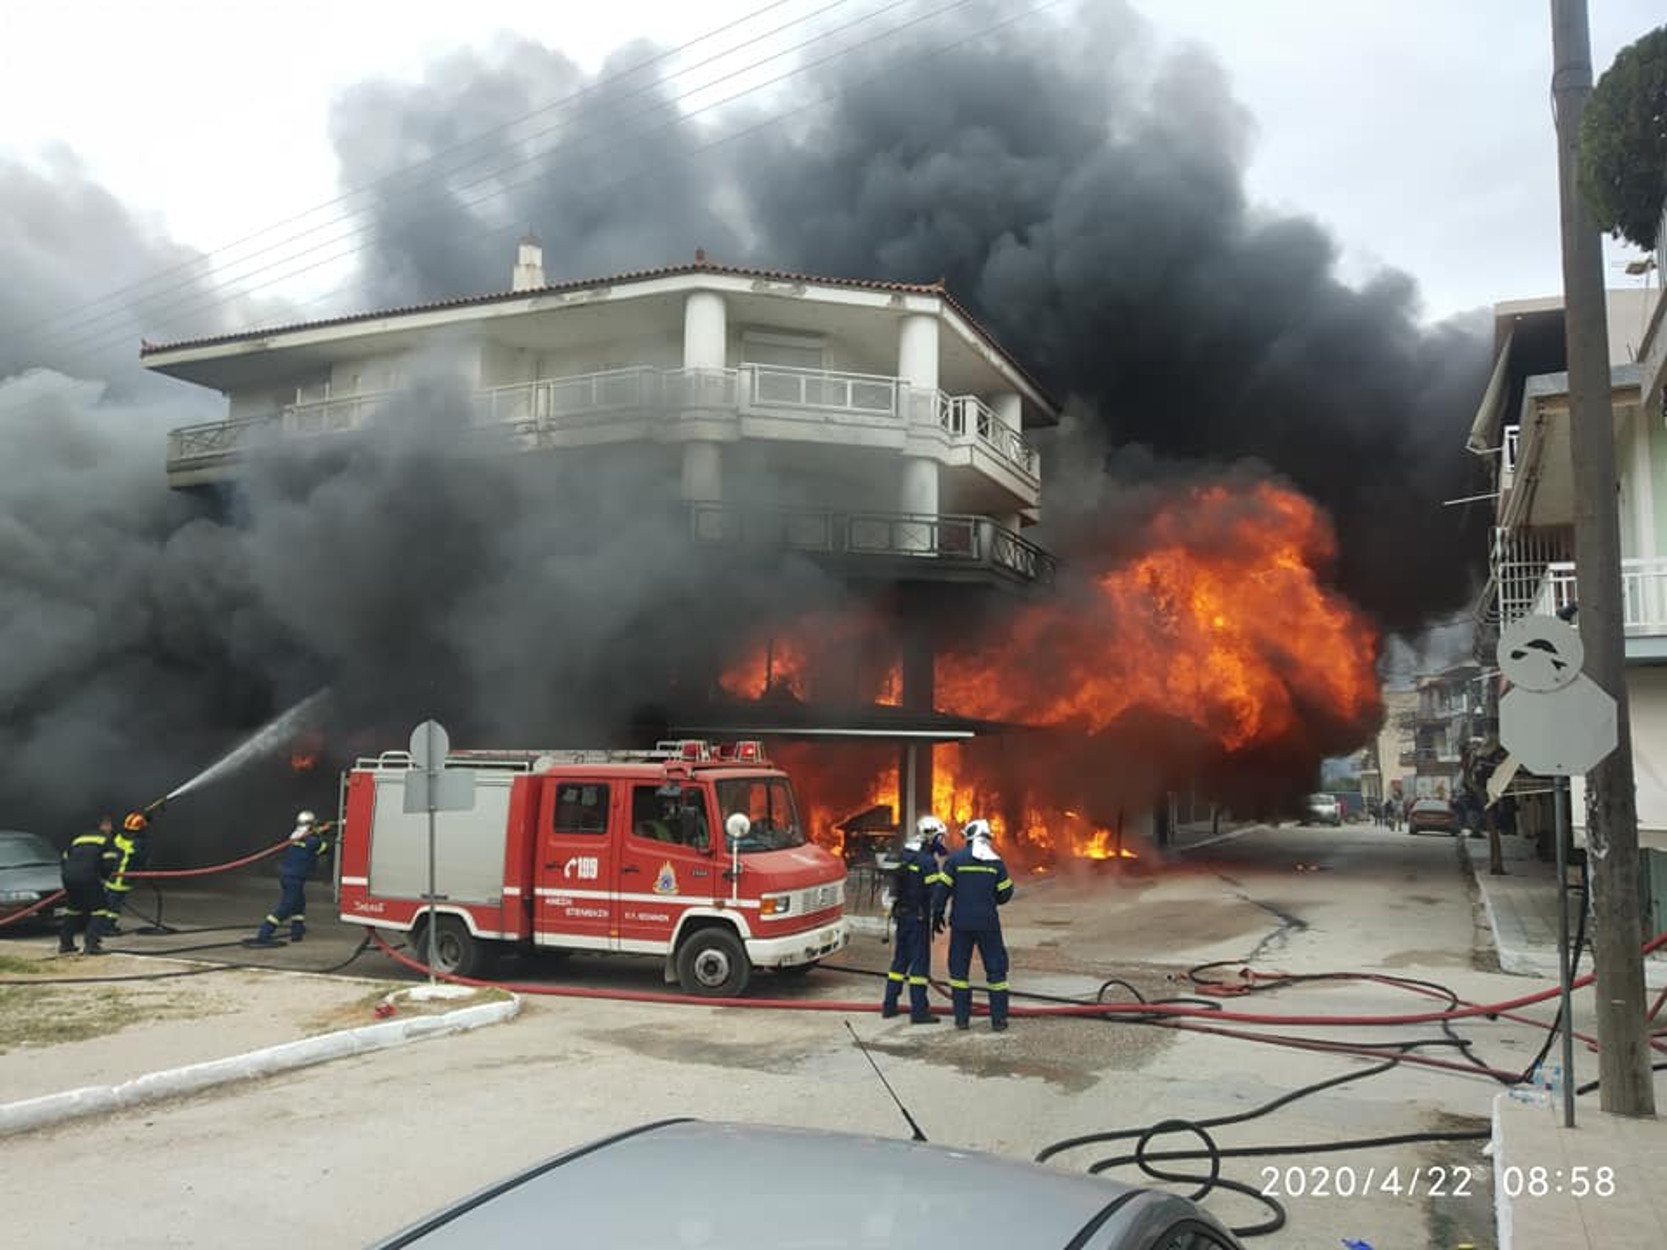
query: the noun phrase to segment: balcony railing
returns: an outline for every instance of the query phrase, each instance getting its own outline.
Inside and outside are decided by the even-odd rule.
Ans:
[[[935,421],[955,442],[982,447],[1034,487],[1040,485],[1036,450],[979,398],[912,389],[897,378],[747,364],[739,369],[661,369],[634,367],[481,389],[473,394],[473,421],[533,437],[617,420],[629,415],[660,420],[700,411],[893,425],[905,429],[914,423]],[[170,434],[169,468],[183,469],[245,450],[263,431],[305,437],[363,429],[376,411],[396,398],[396,391],[306,400],[259,418],[186,427]]]
[[[1625,631],[1636,636],[1667,634],[1667,558],[1635,558],[1622,560],[1622,617]],[[1548,564],[1535,605],[1535,612],[1543,614],[1552,614],[1578,601],[1575,567],[1571,561]]]
[[[919,558],[963,567],[991,569],[1024,583],[1050,583],[1057,570],[1057,559],[1049,552],[983,516],[864,512],[844,513],[820,510],[758,509],[720,503],[697,503],[690,506],[693,537],[704,542],[782,548],[824,556]]]

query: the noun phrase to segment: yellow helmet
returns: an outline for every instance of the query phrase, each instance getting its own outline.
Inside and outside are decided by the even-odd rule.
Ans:
[[[122,823],[123,830],[130,832],[141,832],[148,826],[148,818],[141,812],[135,811],[127,814]]]

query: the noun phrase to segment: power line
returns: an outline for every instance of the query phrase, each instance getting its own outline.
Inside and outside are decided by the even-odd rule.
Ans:
[[[464,139],[414,163],[347,190],[330,199],[203,254],[161,270],[78,305],[72,305],[37,321],[15,323],[0,329],[4,333],[24,332],[90,311],[104,303],[134,293],[153,282],[194,269],[224,253],[231,252],[272,233],[406,177],[488,139],[501,136],[528,121],[602,90],[793,1],[774,0],[766,5],[687,42],[512,119]],[[760,37],[767,37],[803,20],[808,20],[847,0],[835,0],[832,4]],[[745,47],[756,39],[736,46]]]
[[[327,246],[368,232],[374,223],[368,223],[329,237],[245,272],[235,272],[237,266],[324,231],[347,224],[367,210],[354,210],[287,236],[250,253],[227,266],[233,272],[219,272],[205,292],[189,277],[147,297],[163,302],[146,310],[149,315],[204,310],[228,301],[223,292],[232,291],[234,295],[247,293],[239,286],[248,279],[303,259]],[[61,338],[55,344],[50,336],[42,339],[37,346],[72,352],[88,352],[109,344],[112,331],[120,338],[126,338],[127,328],[110,327],[93,331],[100,323],[127,316],[131,310],[129,305],[122,304],[88,318],[79,325],[73,323],[53,333]],[[874,16],[870,15],[802,41],[792,47],[758,59],[739,69],[702,83],[667,102],[657,102],[625,119],[631,121],[699,94],[718,84],[803,49]],[[831,0],[819,9],[709,57],[672,75],[672,80],[734,54],[738,50],[772,37],[843,5],[850,0]],[[561,143],[534,152],[508,164],[496,167],[464,184],[464,190],[492,181],[502,173],[563,150]],[[413,180],[404,190],[413,192],[425,185],[447,179],[464,170],[482,163],[483,157],[476,156],[453,168],[440,170]],[[332,202],[339,202],[378,186],[399,181],[440,159],[438,155]],[[523,138],[523,143],[550,134],[588,115],[591,110],[581,110],[572,116]],[[558,106],[551,105],[509,124],[484,133],[452,150],[476,143]],[[620,98],[627,100],[653,91],[662,80],[654,80],[632,90]],[[601,90],[624,75],[619,75],[574,94],[568,99],[577,99]],[[893,0],[879,12],[897,7],[908,0]],[[291,220],[299,220],[311,215],[310,211]],[[616,104],[618,100],[601,102],[604,106]],[[197,262],[190,262],[184,268],[194,268]],[[588,140],[595,136],[585,135],[579,139]],[[179,293],[172,301],[165,297]]]

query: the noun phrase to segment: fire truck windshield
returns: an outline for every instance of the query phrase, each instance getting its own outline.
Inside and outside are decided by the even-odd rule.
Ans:
[[[720,780],[716,782],[717,797],[723,818],[738,812],[748,816],[751,826],[747,835],[736,844],[741,853],[772,851],[801,846],[806,842],[791,785],[785,777],[761,776]]]

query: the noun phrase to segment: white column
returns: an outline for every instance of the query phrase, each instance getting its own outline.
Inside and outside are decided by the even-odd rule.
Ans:
[[[726,306],[722,295],[715,292],[697,291],[687,296],[685,308],[684,343],[684,368],[724,368],[727,362],[727,323]]]
[[[717,292],[697,291],[686,297],[685,311],[683,364],[685,369],[724,369],[727,364],[727,311],[723,296]],[[722,500],[722,452],[719,444],[707,441],[689,441],[683,445],[682,494],[687,501],[714,503]]]
[[[927,420],[935,408],[935,399],[939,384],[939,320],[934,314],[909,314],[903,318],[899,332],[897,375],[907,389],[906,413],[911,421]],[[939,511],[939,462],[931,457],[907,456],[903,461],[900,482],[899,510],[908,513],[936,516]],[[898,544],[905,550],[932,551],[936,546],[934,531],[928,526],[901,526]]]

